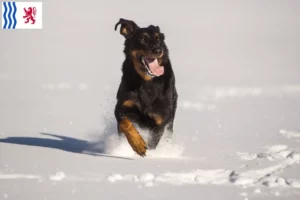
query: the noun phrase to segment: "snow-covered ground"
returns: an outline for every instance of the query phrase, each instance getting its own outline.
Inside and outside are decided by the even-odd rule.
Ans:
[[[284,199],[299,200],[300,194],[300,2],[292,1],[167,1],[112,1],[108,2],[92,1],[85,3],[81,1],[63,2],[57,0],[44,2],[43,30],[0,31],[0,199],[28,199],[32,200],[65,199],[213,199],[247,200],[254,199]],[[120,17],[134,20],[140,25],[157,24],[165,34],[170,51],[179,95],[178,109],[175,121],[175,130],[172,144],[162,142],[155,151],[149,151],[144,159],[134,153],[126,141],[119,140],[116,136],[116,125],[113,113],[116,92],[121,76],[120,68],[124,58],[122,51],[124,39],[112,29]],[[141,130],[145,138],[147,133]]]

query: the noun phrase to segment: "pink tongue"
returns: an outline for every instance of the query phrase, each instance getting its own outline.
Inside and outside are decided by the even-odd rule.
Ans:
[[[156,58],[153,62],[149,63],[148,64],[151,71],[155,76],[161,76],[164,72],[164,68],[163,66],[159,66],[158,61]]]

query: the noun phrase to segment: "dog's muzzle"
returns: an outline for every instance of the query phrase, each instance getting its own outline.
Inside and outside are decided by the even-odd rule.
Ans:
[[[145,57],[145,56],[141,54],[137,54],[137,58],[142,66],[146,69],[147,74],[152,77],[155,77],[163,75],[164,71],[164,67],[163,66],[159,66],[157,58],[149,57]],[[161,55],[161,52],[160,53]]]

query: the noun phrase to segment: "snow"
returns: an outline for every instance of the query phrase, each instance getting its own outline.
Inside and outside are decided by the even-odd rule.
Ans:
[[[40,177],[33,175],[17,174],[4,174],[0,173],[0,179],[5,179],[3,180],[7,179],[5,180],[10,179],[37,179]]]
[[[43,31],[0,31],[0,199],[121,199],[211,199],[222,200],[283,199],[298,200],[300,196],[300,71],[299,64],[300,40],[299,15],[300,3],[293,1],[253,1],[249,2],[239,1],[184,1],[163,2],[156,0],[151,1],[157,10],[150,15],[145,14],[147,2],[133,0],[132,5],[122,1],[99,2],[93,0],[86,6],[77,0],[71,3],[54,0],[50,2],[44,2]],[[163,139],[156,150],[147,151],[147,156],[143,158],[134,153],[125,138],[119,138],[113,112],[116,101],[115,97],[120,79],[124,39],[113,27],[120,17],[131,19],[143,27],[151,23],[157,24],[165,34],[175,74],[179,97],[172,142]],[[149,136],[145,130],[139,129],[144,138]],[[50,14],[55,10],[55,15]]]
[[[162,183],[175,185],[190,184],[213,184],[218,185],[233,184],[241,186],[254,187],[262,186],[263,185],[269,187],[286,187],[284,186],[294,187],[294,185],[287,182],[285,178],[279,177],[276,175],[278,171],[283,170],[293,164],[299,163],[300,159],[299,153],[291,152],[283,157],[281,152],[287,148],[283,145],[275,145],[269,148],[269,149],[273,154],[274,152],[281,155],[279,156],[273,156],[277,159],[282,161],[264,168],[260,168],[252,169],[245,171],[238,172],[233,170],[223,169],[204,170],[198,169],[187,172],[169,172],[156,175],[156,176],[150,173],[146,173],[139,176],[142,178],[136,178],[124,179],[124,176],[131,177],[138,177],[138,175],[127,175],[115,174],[108,177],[108,180],[112,182],[121,181],[125,181],[144,182],[145,184],[150,183],[154,185],[153,183]]]
[[[49,179],[53,181],[60,181],[64,179],[65,177],[65,176],[64,172],[57,172],[56,174],[52,175],[51,175]]]
[[[289,139],[291,138],[295,138],[300,137],[300,132],[294,131],[288,131],[283,129],[281,130],[280,131],[281,134]]]

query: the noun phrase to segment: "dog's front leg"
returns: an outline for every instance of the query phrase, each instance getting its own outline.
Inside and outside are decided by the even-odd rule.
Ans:
[[[138,154],[143,157],[146,155],[146,149],[147,149],[145,141],[143,139],[130,120],[126,117],[122,118],[118,124],[120,132],[122,132],[126,137],[133,150]]]
[[[118,124],[118,129],[119,133],[123,133],[126,137],[128,142],[134,151],[139,155],[144,157],[146,154],[147,146],[146,148],[146,143],[137,130],[134,126],[131,120],[135,118],[138,118],[139,114],[137,113],[139,112],[137,106],[136,102],[131,100],[127,100],[125,101],[121,101],[116,105],[115,114]]]

